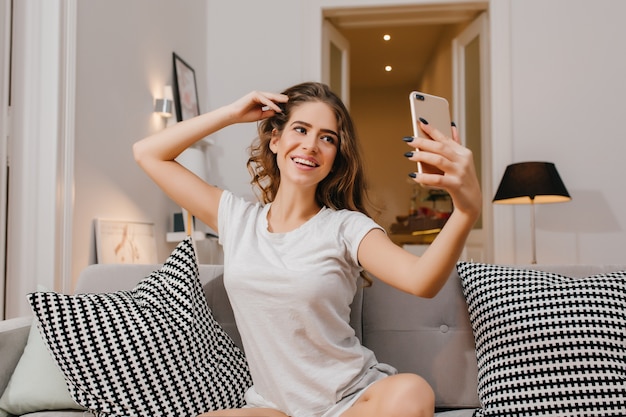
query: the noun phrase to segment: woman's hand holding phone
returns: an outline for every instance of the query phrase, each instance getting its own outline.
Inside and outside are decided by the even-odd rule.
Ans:
[[[481,210],[482,200],[480,188],[474,165],[473,154],[470,150],[462,145],[456,127],[449,120],[449,114],[446,101],[442,98],[428,102],[434,97],[422,93],[412,92],[411,97],[411,106],[414,129],[414,136],[403,139],[415,150],[406,154],[409,160],[416,162],[418,166],[418,171],[408,174],[418,183],[425,187],[442,189],[448,192],[452,198],[455,209],[462,211],[477,217]],[[440,126],[437,126],[424,116],[418,114],[421,108],[423,114],[429,114],[437,120]],[[438,105],[428,107],[427,105],[436,101]],[[416,94],[424,98],[416,97]],[[443,107],[441,99],[445,103]]]

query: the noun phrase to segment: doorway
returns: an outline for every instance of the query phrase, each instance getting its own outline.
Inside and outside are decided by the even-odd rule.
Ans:
[[[454,58],[453,42],[487,9],[487,4],[460,4],[417,5],[324,10],[325,25],[330,25],[344,37],[349,49],[349,86],[350,107],[358,133],[362,141],[370,192],[375,210],[370,214],[389,231],[397,226],[398,220],[419,206],[440,211],[451,209],[449,200],[438,198],[408,179],[407,174],[414,169],[410,163],[403,163],[401,157],[408,149],[401,139],[412,132],[408,101],[408,92],[418,90],[446,97],[450,103],[453,120],[466,122],[473,127],[482,123],[467,119],[464,105],[469,105],[467,97],[459,93],[459,87],[456,82],[458,64]],[[472,235],[465,258],[484,261],[492,259],[488,235],[482,227],[489,223],[480,221]],[[466,143],[474,153],[479,171],[483,148],[480,137]],[[483,190],[490,188],[490,172],[482,176]],[[385,66],[391,66],[390,71],[385,71]],[[485,201],[483,207],[491,203]]]

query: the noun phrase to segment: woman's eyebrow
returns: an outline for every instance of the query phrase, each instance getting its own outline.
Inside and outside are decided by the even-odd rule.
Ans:
[[[291,127],[292,126],[295,124],[300,124],[310,128],[314,126],[312,124],[302,121],[297,120],[291,123]],[[330,129],[325,129],[323,128],[319,130],[322,132],[331,134],[337,137],[339,137],[339,135],[334,131]]]

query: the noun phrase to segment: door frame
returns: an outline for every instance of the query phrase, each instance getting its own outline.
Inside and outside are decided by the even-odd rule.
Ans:
[[[332,53],[330,45],[334,44],[341,53],[340,72],[339,76],[341,80],[341,91],[335,91],[348,109],[350,105],[350,46],[348,41],[326,18],[323,22],[322,37],[322,82],[328,84],[332,88],[334,87],[332,74],[334,69],[333,64]]]
[[[11,60],[12,8],[12,0],[1,0],[0,5],[0,47],[0,96],[1,100],[0,105],[0,321],[5,318],[6,252],[7,201],[8,197],[7,183],[8,171],[8,137],[10,133],[10,72]]]
[[[482,166],[476,168],[481,170],[482,209],[482,228],[472,230],[466,241],[466,251],[465,260],[473,260],[483,262],[493,262],[493,257],[492,232],[492,206],[491,202],[492,188],[491,153],[490,110],[489,37],[489,22],[487,12],[483,12],[462,31],[452,42],[453,80],[453,87],[454,119],[459,122],[459,133],[461,138],[467,138],[466,127],[465,94],[466,90],[465,81],[465,48],[472,41],[477,38],[479,43],[479,59],[480,107],[480,125],[481,141],[480,146]],[[479,256],[474,259],[471,252]]]
[[[77,0],[53,0],[42,2],[31,0],[14,2],[12,39],[13,47],[11,88],[12,92],[10,151],[11,170],[8,203],[5,312],[7,318],[30,314],[30,309],[22,294],[41,288],[67,293],[71,291],[72,220],[73,202],[75,61]]]

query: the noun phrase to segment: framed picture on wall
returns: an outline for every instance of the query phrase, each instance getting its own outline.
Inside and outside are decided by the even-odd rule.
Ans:
[[[173,71],[174,75],[173,90],[177,121],[187,120],[200,114],[196,78],[194,69],[175,53],[173,53]]]
[[[154,224],[147,222],[124,221],[118,220],[95,219],[96,253],[97,263],[106,264],[157,264],[157,250]]]

